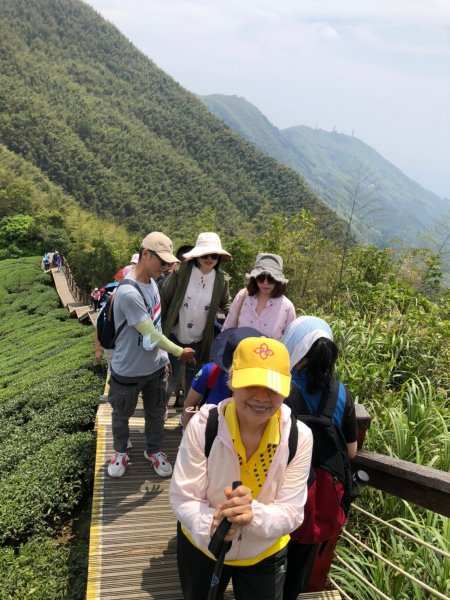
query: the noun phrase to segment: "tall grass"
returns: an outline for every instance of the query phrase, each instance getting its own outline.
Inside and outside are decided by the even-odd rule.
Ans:
[[[331,321],[341,353],[339,373],[358,401],[366,406],[373,418],[366,442],[366,448],[415,463],[446,471],[450,469],[449,403],[450,361],[450,327],[447,302],[439,306],[396,286],[385,284],[378,290],[370,289],[368,295],[341,299],[332,314],[324,315]],[[347,528],[372,548],[422,581],[444,594],[450,594],[450,561],[427,548],[418,545],[354,511]],[[367,487],[358,502],[362,507],[446,551],[450,551],[450,527],[448,519]],[[355,570],[373,583],[388,596],[396,600],[422,600],[432,596],[349,539],[341,538],[337,553]],[[337,561],[332,566],[333,579],[355,600],[374,598],[374,593],[352,571]]]

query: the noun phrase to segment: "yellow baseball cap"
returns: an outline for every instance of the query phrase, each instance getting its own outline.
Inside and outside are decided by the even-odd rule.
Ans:
[[[253,386],[261,386],[266,387],[278,393],[284,397],[288,396],[290,392],[291,379],[289,354],[287,348],[279,341],[264,337],[250,337],[241,341],[234,352],[232,367],[232,379],[231,383],[233,388],[241,388]]]

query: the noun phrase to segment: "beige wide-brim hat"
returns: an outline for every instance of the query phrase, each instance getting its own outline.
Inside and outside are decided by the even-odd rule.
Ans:
[[[230,254],[222,248],[220,237],[215,232],[204,232],[199,234],[194,248],[190,251],[184,254],[183,257],[185,260],[189,260],[210,254],[218,254],[222,257],[227,259],[232,258]]]

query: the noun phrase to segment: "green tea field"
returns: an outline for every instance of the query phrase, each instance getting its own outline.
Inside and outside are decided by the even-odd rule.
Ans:
[[[67,311],[61,308],[49,275],[41,272],[39,258],[0,261],[0,556],[1,600],[32,598],[36,600],[76,599],[84,597],[85,553],[83,542],[75,538],[72,525],[74,518],[84,517],[79,503],[88,496],[94,446],[93,421],[103,381],[92,371],[92,328],[80,325],[77,320],[71,320]]]

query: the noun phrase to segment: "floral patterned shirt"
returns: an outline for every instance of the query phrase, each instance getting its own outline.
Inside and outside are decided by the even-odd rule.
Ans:
[[[256,313],[257,301],[257,296],[249,296],[245,288],[238,292],[232,303],[231,307],[222,329],[223,330],[234,327],[251,327],[257,330],[263,335],[277,339],[281,339],[287,327],[296,317],[295,309],[293,304],[285,295],[275,298],[271,298],[267,301],[266,305],[260,314]]]
[[[203,335],[211,302],[216,273],[215,268],[205,276],[198,267],[193,266],[191,274],[184,298],[179,313],[179,320],[174,328],[173,333],[178,340],[184,344],[188,344],[201,341]]]

